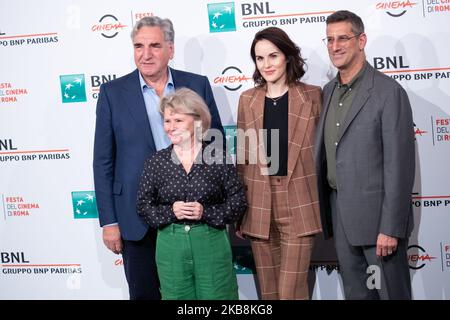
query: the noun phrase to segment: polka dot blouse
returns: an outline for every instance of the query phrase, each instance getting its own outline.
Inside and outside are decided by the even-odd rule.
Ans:
[[[242,217],[247,208],[247,203],[244,190],[237,176],[236,168],[228,158],[223,157],[217,158],[215,152],[209,152],[207,146],[199,153],[189,173],[187,173],[173,151],[173,145],[168,148],[158,151],[146,160],[140,182],[138,194],[137,207],[138,214],[153,228],[159,228],[178,221],[172,209],[173,203],[177,201],[193,202],[198,201],[203,207],[202,222],[216,228],[223,228],[228,224],[235,222]],[[227,158],[229,164],[225,163]]]

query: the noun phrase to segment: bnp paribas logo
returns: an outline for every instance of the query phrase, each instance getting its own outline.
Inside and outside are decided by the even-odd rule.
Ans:
[[[73,207],[74,219],[98,218],[98,214],[95,193],[94,191],[76,191],[72,193],[72,201]]]
[[[60,83],[62,98],[62,102],[64,103],[83,102],[87,101],[86,96],[85,83],[84,74],[74,74],[70,75],[60,75]]]
[[[221,3],[208,4],[209,28],[211,33],[218,32],[223,32],[236,31],[235,13],[235,9],[234,2],[225,2]]]
[[[224,128],[226,140],[226,150],[230,153],[228,154],[234,155],[236,154],[237,134],[237,127],[234,125],[230,125],[226,126],[223,126]]]

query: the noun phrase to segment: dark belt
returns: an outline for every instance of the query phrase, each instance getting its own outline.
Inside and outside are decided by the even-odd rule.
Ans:
[[[191,225],[204,224],[204,221],[200,220],[201,221],[197,220],[179,220],[173,223],[176,223],[174,224],[187,225]]]

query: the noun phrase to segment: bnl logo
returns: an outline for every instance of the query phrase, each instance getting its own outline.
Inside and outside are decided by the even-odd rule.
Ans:
[[[13,263],[19,263],[21,264],[26,263],[30,263],[30,261],[25,258],[24,252],[0,252],[0,260],[2,264]]]
[[[96,199],[94,191],[77,191],[72,193],[72,199],[74,219],[98,218],[98,215]]]
[[[226,2],[220,3],[208,4],[209,29],[211,33],[222,32],[236,31],[235,10],[234,2]]]
[[[84,74],[74,74],[70,75],[60,75],[60,83],[62,98],[62,102],[65,103],[79,102],[83,102],[87,101],[86,97],[85,82]]]

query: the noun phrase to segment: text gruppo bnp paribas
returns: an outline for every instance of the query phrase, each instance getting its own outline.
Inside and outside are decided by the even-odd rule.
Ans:
[[[4,139],[0,138],[0,163],[5,162],[3,163],[22,161],[49,160],[61,160],[70,159],[70,154],[68,149],[48,150],[31,150],[25,151],[20,148],[16,147],[15,139],[9,138]]]
[[[373,64],[374,68],[379,70],[387,74],[392,78],[398,81],[422,80],[441,79],[450,79],[450,73],[449,68],[441,68],[437,67],[431,68],[422,68],[412,67],[407,58],[403,56],[393,56],[381,57],[373,57]]]
[[[38,45],[49,44],[58,42],[58,36],[54,33],[50,33],[42,36],[38,35],[16,35],[11,37],[13,39],[8,39],[10,37],[6,37],[0,38],[0,46],[6,47],[9,46],[15,46],[34,45]]]
[[[0,252],[1,272],[6,275],[16,275],[39,274],[82,274],[82,269],[81,264],[57,264],[53,263],[49,264],[39,264],[31,263],[29,258],[25,254],[23,251],[19,252],[4,252]]]
[[[243,28],[261,28],[273,26],[316,23],[324,23],[328,14],[326,13],[322,14],[316,13],[317,14],[295,13],[285,12],[281,13],[273,9],[274,3],[266,2],[258,2],[256,3],[241,3],[241,9],[243,22],[242,23]]]

